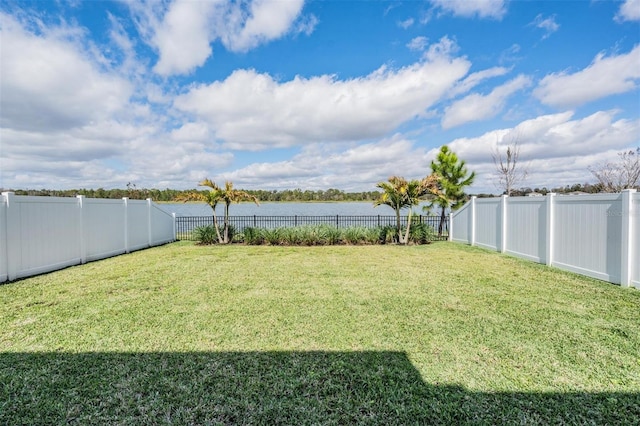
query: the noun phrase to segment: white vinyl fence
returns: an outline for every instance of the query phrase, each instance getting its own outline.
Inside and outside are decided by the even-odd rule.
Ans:
[[[0,206],[0,282],[26,277],[145,248],[175,241],[175,217],[161,209],[150,200],[130,200],[126,198],[118,200],[92,199],[81,196],[74,198],[52,197],[17,196],[10,192],[3,192]]]
[[[605,194],[562,196],[550,194],[544,197],[507,197],[480,199],[475,197],[459,210],[451,214],[449,240],[457,241],[492,249],[613,283],[640,288],[640,194],[633,190],[626,190],[619,194]]]

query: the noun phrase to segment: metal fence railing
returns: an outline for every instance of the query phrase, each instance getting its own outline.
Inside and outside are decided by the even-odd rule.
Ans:
[[[303,216],[296,215],[292,216],[272,216],[251,215],[247,216],[229,216],[229,222],[238,232],[242,232],[247,227],[271,229],[275,228],[311,225],[329,225],[338,228],[346,228],[356,226],[371,227],[396,226],[396,217],[392,215],[357,215],[353,216],[347,215]],[[176,216],[176,230],[177,238],[183,240],[192,240],[192,230],[201,226],[213,225],[213,216]],[[439,231],[441,217],[428,215],[414,215],[411,223],[425,223],[434,230],[436,240],[448,240],[449,220],[448,215],[443,221],[441,235]],[[407,220],[406,215],[401,217],[402,226],[406,226]],[[220,227],[225,219],[218,215],[217,219]]]

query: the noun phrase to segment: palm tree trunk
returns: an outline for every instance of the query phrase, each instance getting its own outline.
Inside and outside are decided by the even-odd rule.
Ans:
[[[219,244],[223,242],[222,236],[221,236],[217,220],[216,215],[215,209],[214,208],[213,218],[214,226],[217,236]]]
[[[400,243],[402,243],[402,232],[401,227],[400,210],[396,208],[397,229],[398,241]]]
[[[407,226],[404,239],[403,244],[408,244],[409,240],[409,236],[411,223],[412,215],[412,208],[410,207],[407,220]]]
[[[229,207],[230,203],[225,203],[225,207],[224,226],[224,244],[230,243],[229,242],[228,234],[229,228]]]

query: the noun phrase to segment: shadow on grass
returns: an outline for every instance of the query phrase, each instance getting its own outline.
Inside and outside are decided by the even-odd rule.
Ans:
[[[0,424],[376,424],[623,424],[640,422],[640,393],[574,393],[474,392],[457,385],[425,383],[403,352],[222,352],[166,353],[0,353]]]

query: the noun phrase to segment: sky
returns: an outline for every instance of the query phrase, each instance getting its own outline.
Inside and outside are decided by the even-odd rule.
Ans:
[[[442,145],[448,145],[477,175],[467,192],[500,194],[491,153],[516,143],[520,146],[520,164],[530,172],[520,187],[547,188],[595,181],[588,168],[617,159],[618,153],[640,146],[640,0],[612,1],[511,1],[507,0],[317,1],[290,0],[30,1],[1,0],[0,5],[0,188],[35,189],[124,188],[129,182],[139,188],[193,189],[204,178],[246,189],[280,189],[374,191],[376,183],[397,175],[416,180],[431,173],[430,165]]]

